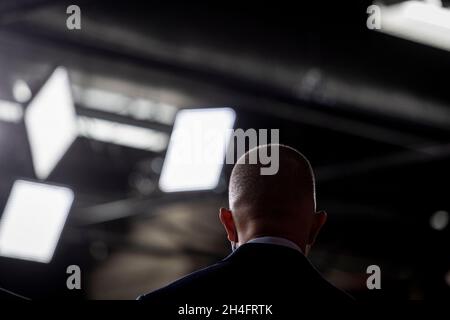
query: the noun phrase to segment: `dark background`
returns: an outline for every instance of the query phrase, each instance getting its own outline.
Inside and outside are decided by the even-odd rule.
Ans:
[[[358,299],[444,299],[449,297],[449,231],[430,228],[430,217],[439,210],[449,211],[450,101],[448,78],[450,71],[450,53],[366,29],[368,1],[318,2],[314,4],[271,2],[174,3],[141,1],[16,1],[0,2],[0,99],[13,101],[12,86],[16,79],[24,79],[35,93],[55,66],[64,65],[69,71],[74,90],[96,88],[133,98],[142,97],[178,108],[231,106],[236,110],[238,128],[279,128],[281,142],[297,148],[310,159],[317,175],[318,206],[329,213],[329,222],[319,238],[311,259],[330,281],[353,294]],[[79,137],[48,180],[70,186],[76,191],[76,201],[52,262],[48,265],[0,257],[0,286],[33,298],[132,299],[226,255],[229,248],[217,217],[218,208],[227,204],[226,185],[230,168],[225,168],[221,185],[216,191],[181,194],[164,194],[157,190],[159,171],[165,151],[146,151]],[[13,182],[16,178],[34,178],[24,123],[0,122],[0,208],[4,207]],[[94,111],[79,98],[77,102],[78,115],[138,125],[170,134],[171,124]],[[66,266],[79,264],[83,272],[83,290],[71,292],[65,288]],[[369,291],[366,287],[366,268],[374,263],[382,269],[382,290]],[[70,4],[79,4],[82,14],[82,30],[66,29],[66,7]]]

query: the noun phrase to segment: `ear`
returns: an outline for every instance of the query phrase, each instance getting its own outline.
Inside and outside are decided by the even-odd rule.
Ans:
[[[226,208],[220,208],[219,218],[225,229],[228,237],[228,240],[232,242],[238,242],[238,239],[237,232],[232,213],[232,211]]]
[[[315,213],[314,214],[310,232],[308,242],[307,244],[311,246],[313,245],[316,239],[316,238],[320,231],[322,227],[325,223],[327,219],[327,213],[324,211],[320,211]]]

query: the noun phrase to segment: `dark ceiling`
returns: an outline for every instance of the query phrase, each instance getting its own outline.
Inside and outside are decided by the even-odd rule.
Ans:
[[[427,268],[415,259],[416,254],[428,249],[430,259],[441,265],[449,262],[441,256],[449,234],[435,236],[429,228],[429,216],[437,210],[450,210],[447,184],[450,179],[450,94],[446,80],[450,70],[450,53],[368,30],[366,24],[368,1],[306,4],[248,2],[238,4],[231,2],[208,4],[186,2],[182,4],[141,1],[77,1],[82,11],[82,30],[69,31],[65,27],[67,1],[3,1],[0,7],[0,66],[2,74],[0,93],[2,99],[11,99],[11,79],[24,78],[35,91],[55,65],[64,65],[74,73],[93,75],[101,79],[115,79],[149,89],[164,101],[182,107],[233,106],[238,114],[238,128],[280,128],[281,142],[296,147],[309,157],[317,172],[319,206],[329,212],[331,222],[324,232],[323,246],[363,257],[376,257],[421,272]],[[80,137],[51,176],[51,180],[73,186],[79,195],[74,215],[81,223],[95,221],[95,204],[125,199],[122,206],[110,208],[111,212],[101,214],[100,221],[147,213],[149,200],[164,204],[184,200],[190,196],[166,196],[158,192],[142,196],[130,183],[130,175],[148,175],[140,167],[165,154],[111,145]],[[0,200],[4,203],[15,177],[33,177],[32,168],[23,124],[0,123],[0,170],[2,174]],[[158,177],[154,174],[147,177],[156,184]],[[217,193],[226,200],[223,190]],[[108,86],[98,79],[97,85]],[[123,93],[134,94],[128,88]],[[84,106],[77,106],[81,114]],[[14,138],[1,140],[7,135]]]

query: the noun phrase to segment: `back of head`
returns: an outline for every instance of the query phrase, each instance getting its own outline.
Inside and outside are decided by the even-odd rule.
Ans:
[[[240,158],[233,169],[230,180],[229,192],[230,208],[234,212],[236,220],[267,220],[273,223],[285,220],[290,220],[303,212],[315,212],[315,188],[313,171],[309,162],[301,153],[290,147],[283,145],[263,145],[249,151]],[[252,157],[257,157],[262,153],[267,154],[273,147],[277,147],[279,160],[278,171],[272,175],[261,175],[261,169],[264,165],[258,160],[256,164],[250,164]]]

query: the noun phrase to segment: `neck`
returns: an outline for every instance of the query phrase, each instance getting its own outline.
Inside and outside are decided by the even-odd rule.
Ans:
[[[291,241],[297,245],[301,248],[303,252],[306,252],[306,241],[300,236],[303,232],[291,232],[282,228],[277,228],[272,225],[270,228],[259,225],[250,225],[246,226],[245,230],[238,231],[238,235],[239,239],[238,244],[241,245],[253,239],[260,237],[277,237],[286,239]]]

